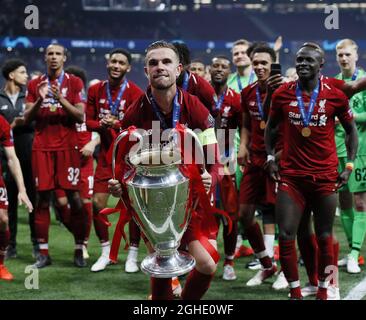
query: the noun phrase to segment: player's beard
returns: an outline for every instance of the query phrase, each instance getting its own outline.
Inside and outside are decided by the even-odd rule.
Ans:
[[[223,78],[225,77],[221,78],[220,80],[216,80],[213,78],[212,77],[211,81],[214,86],[222,86],[226,84],[227,80],[227,78]]]
[[[170,89],[174,84],[174,82],[173,82],[169,84],[152,84],[152,86],[154,89],[164,91]]]

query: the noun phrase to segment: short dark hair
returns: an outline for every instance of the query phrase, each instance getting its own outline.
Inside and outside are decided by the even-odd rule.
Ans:
[[[300,48],[299,50],[303,48],[309,48],[314,50],[318,52],[322,57],[324,60],[325,55],[324,51],[319,44],[318,44],[314,42],[305,42]]]
[[[59,43],[50,43],[46,48],[46,54],[48,49],[50,46],[57,46],[62,48],[64,53],[64,57],[65,55],[66,57],[68,52],[65,46]]]
[[[163,48],[167,48],[173,50],[176,55],[179,61],[180,61],[180,55],[177,49],[173,44],[163,40],[159,40],[152,43],[146,48],[145,53],[146,54],[151,51],[156,49]],[[145,63],[146,61],[146,55],[145,57]]]
[[[65,72],[73,75],[81,79],[84,85],[84,87],[86,87],[87,81],[87,76],[86,72],[83,68],[76,66],[72,65],[65,68]]]
[[[112,57],[113,54],[122,54],[127,57],[128,63],[131,64],[132,59],[131,54],[128,50],[121,48],[116,48],[109,52],[109,58]]]
[[[231,64],[231,59],[224,55],[217,55],[213,57],[211,61],[213,61],[215,59],[223,59],[228,61],[230,66]]]
[[[206,64],[202,61],[204,60],[198,59],[193,59],[192,61],[191,59],[191,64],[194,63],[200,63],[204,65]]]
[[[267,45],[268,46],[264,46],[260,45],[255,48],[254,49],[251,54],[251,58],[252,57],[257,53],[268,53],[271,57],[273,62],[277,61],[276,60],[276,54],[274,50]]]
[[[172,44],[174,45],[177,50],[179,54],[180,64],[181,62],[183,66],[186,66],[190,64],[191,62],[191,58],[190,51],[188,47],[185,43],[181,42],[173,42]]]
[[[246,54],[247,52],[248,57],[252,57],[251,56],[253,53],[254,49],[256,49],[258,47],[268,47],[268,43],[263,41],[258,41],[260,42],[255,42],[251,44],[248,48]]]
[[[305,48],[312,50],[316,52],[320,55],[321,61],[320,65],[321,65],[322,68],[325,63],[325,53],[323,49],[322,49],[320,45],[314,42],[305,42],[299,49],[298,51]]]
[[[25,62],[19,59],[10,59],[5,61],[2,67],[2,73],[3,77],[7,80],[9,80],[9,74],[15,70],[22,66],[26,67],[26,66]]]

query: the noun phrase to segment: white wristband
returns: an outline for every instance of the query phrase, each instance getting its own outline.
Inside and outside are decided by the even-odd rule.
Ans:
[[[275,161],[275,156],[273,155],[267,155],[267,162],[271,161]]]

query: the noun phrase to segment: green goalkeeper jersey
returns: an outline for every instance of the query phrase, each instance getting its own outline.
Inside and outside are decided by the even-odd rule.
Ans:
[[[354,95],[350,100],[350,106],[354,115],[358,133],[358,142],[359,140],[357,156],[362,156],[366,155],[366,120],[365,122],[366,114],[366,91],[362,91]],[[345,142],[345,132],[341,124],[337,124],[335,131],[335,140],[337,151],[338,157],[347,157],[347,154]],[[356,79],[358,79],[366,76],[366,72],[358,67],[358,73]],[[343,78],[340,72],[335,78],[348,82],[353,80],[351,78]]]

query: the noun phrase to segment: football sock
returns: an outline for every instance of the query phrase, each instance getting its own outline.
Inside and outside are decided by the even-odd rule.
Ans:
[[[354,211],[354,217],[352,231],[352,249],[351,254],[357,262],[359,254],[361,248],[364,241],[366,230],[366,212]]]
[[[172,279],[170,278],[157,278],[151,277],[150,279],[152,296],[152,300],[171,300],[173,299],[172,286]]]
[[[226,225],[224,225],[223,230],[224,250],[225,254],[229,256],[233,256],[235,253],[236,244],[238,231],[238,226],[236,222],[233,222],[232,225],[232,229],[230,234],[228,234],[228,226]]]
[[[135,247],[139,247],[139,245],[141,237],[140,229],[139,228],[135,221],[132,219],[129,223],[129,237],[130,245]]]
[[[316,238],[314,234],[309,237],[303,238],[299,238],[299,236],[297,241],[300,253],[304,263],[310,284],[316,286],[318,285],[318,248]]]
[[[257,222],[250,226],[251,227],[245,229],[245,231],[256,256],[260,261],[262,265],[265,269],[268,269],[272,267],[272,261],[267,252],[264,243],[262,232],[258,223]]]
[[[4,230],[6,231],[0,231],[0,264],[1,266],[4,262],[4,260],[6,252],[7,247],[9,242],[10,234],[9,229]]]
[[[182,292],[181,296],[183,300],[200,300],[206,292],[210,286],[211,281],[214,275],[214,274],[209,275],[201,273],[197,269],[193,269],[189,274],[188,276]]]
[[[354,220],[354,211],[352,207],[351,209],[347,209],[343,210],[340,211],[341,215],[341,220],[344,231],[349,245],[353,244],[352,243],[352,232]]]

